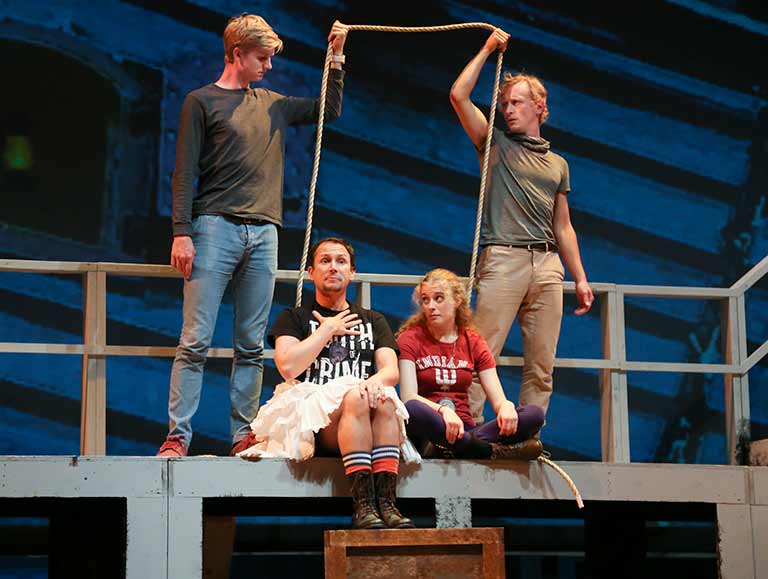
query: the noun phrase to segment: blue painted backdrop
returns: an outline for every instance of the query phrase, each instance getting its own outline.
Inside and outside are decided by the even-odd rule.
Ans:
[[[170,188],[178,113],[186,92],[216,79],[222,66],[221,33],[228,17],[245,9],[265,15],[286,43],[264,85],[291,95],[317,95],[327,32],[332,22],[418,25],[485,20],[512,33],[505,66],[539,75],[548,87],[551,116],[543,134],[570,163],[573,191],[569,199],[590,281],[642,284],[728,286],[768,253],[766,77],[761,55],[765,53],[768,26],[746,3],[669,1],[645,5],[634,14],[607,6],[592,12],[565,1],[449,1],[379,7],[337,0],[238,3],[230,0],[62,2],[0,3],[0,50],[14,84],[0,95],[4,140],[0,256],[10,258],[166,262],[170,245]],[[342,118],[326,128],[314,234],[346,236],[357,246],[359,271],[420,274],[436,266],[468,271],[479,171],[475,153],[454,116],[447,97],[453,79],[486,38],[485,31],[464,31],[423,36],[352,32],[347,45],[347,80]],[[725,461],[722,378],[715,376],[629,373],[632,460],[719,463]],[[77,454],[81,363],[76,356],[0,355],[0,454]],[[108,454],[153,454],[165,435],[169,359],[115,358],[108,360]],[[705,301],[632,300],[626,304],[630,360],[721,362],[718,309]],[[76,343],[81,340],[81,284],[75,277],[0,274],[0,341]],[[180,282],[116,278],[108,288],[109,343],[173,346],[180,330]],[[595,372],[559,370],[545,437],[556,458],[599,459],[599,391]],[[313,147],[313,129],[295,129],[289,144],[280,268],[296,268],[299,260]],[[227,452],[228,370],[226,362],[210,361],[192,451]],[[558,354],[563,357],[600,357],[599,317],[566,315]],[[768,399],[765,362],[750,373],[752,429],[758,439],[768,435]],[[768,336],[766,283],[751,290],[747,301],[750,351]],[[407,290],[374,290],[374,303],[395,326],[412,310]],[[230,346],[231,306],[223,304],[214,345]],[[477,85],[476,101],[489,104],[493,72],[490,64]],[[293,302],[293,287],[279,285],[272,316]],[[516,399],[519,371],[503,370],[505,389]],[[261,400],[268,400],[278,376],[270,365]],[[505,353],[520,352],[518,330],[513,328]]]

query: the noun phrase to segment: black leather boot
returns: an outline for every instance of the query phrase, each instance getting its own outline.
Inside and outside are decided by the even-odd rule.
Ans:
[[[373,479],[371,471],[358,471],[348,476],[351,484],[351,492],[353,500],[352,529],[385,529],[386,525],[379,515],[376,508],[376,501],[374,493]]]
[[[397,475],[391,472],[384,471],[375,474],[374,476],[376,491],[376,496],[378,500],[379,510],[381,517],[388,528],[402,529],[415,527],[411,519],[404,517],[396,507],[396,495]]]

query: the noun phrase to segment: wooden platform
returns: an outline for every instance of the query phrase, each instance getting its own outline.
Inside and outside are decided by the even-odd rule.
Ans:
[[[0,512],[14,516],[43,516],[49,506],[75,499],[122,499],[124,505],[127,579],[200,579],[202,575],[203,514],[210,504],[225,504],[229,510],[218,515],[236,515],[259,498],[275,503],[283,499],[306,504],[308,514],[322,498],[348,497],[348,486],[339,460],[315,459],[298,464],[280,460],[247,461],[235,458],[79,457],[22,457],[0,456]],[[402,498],[434,501],[435,522],[439,528],[472,527],[474,508],[495,499],[500,505],[542,501],[542,507],[555,507],[573,519],[594,507],[664,505],[674,508],[691,504],[703,505],[713,513],[718,527],[718,566],[722,579],[754,579],[768,577],[768,467],[561,462],[580,489],[586,505],[584,512],[577,509],[570,490],[557,473],[540,463],[447,461],[429,460],[421,466],[403,468],[398,494]]]
[[[432,529],[348,531],[325,531],[325,579],[505,579],[503,530],[499,528],[473,528],[469,529]]]

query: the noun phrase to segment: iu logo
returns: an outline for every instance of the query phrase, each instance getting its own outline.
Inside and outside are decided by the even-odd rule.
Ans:
[[[455,369],[447,369],[435,368],[436,376],[436,384],[442,386],[441,390],[446,390],[447,392],[449,386],[456,384],[457,380],[457,374]]]

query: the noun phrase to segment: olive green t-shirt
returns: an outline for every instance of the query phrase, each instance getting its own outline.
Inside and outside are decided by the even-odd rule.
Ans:
[[[490,153],[490,181],[484,205],[480,245],[523,245],[534,242],[547,242],[557,245],[553,229],[554,205],[557,194],[570,192],[569,169],[566,160],[550,150],[549,142],[542,138],[508,133],[494,128]]]

